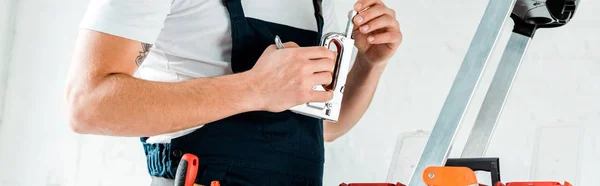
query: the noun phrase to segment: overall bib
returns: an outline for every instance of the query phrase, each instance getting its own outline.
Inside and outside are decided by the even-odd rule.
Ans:
[[[211,123],[207,124],[190,134],[174,139],[169,144],[149,144],[145,142],[146,137],[141,139],[146,155],[149,174],[156,178],[173,179],[178,165],[183,154],[190,153],[198,156],[200,163],[196,183],[209,186],[211,181],[218,180],[223,185],[322,185],[324,154],[323,128],[321,120],[301,115],[288,111],[277,113],[255,111],[236,115]],[[233,72],[238,73],[251,69],[266,48],[274,42],[275,35],[279,35],[283,42],[292,41],[303,47],[308,46],[318,46],[322,35],[323,21],[321,10],[321,0],[313,0],[318,31],[306,30],[244,16],[241,0],[222,0],[230,15],[232,42],[233,46],[231,63]]]

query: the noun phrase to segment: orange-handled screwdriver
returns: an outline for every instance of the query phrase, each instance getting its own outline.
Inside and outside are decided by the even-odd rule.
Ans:
[[[192,154],[187,153],[183,155],[179,164],[177,170],[175,178],[175,186],[194,186],[195,184],[195,180],[197,175],[199,164],[199,162],[198,157]]]

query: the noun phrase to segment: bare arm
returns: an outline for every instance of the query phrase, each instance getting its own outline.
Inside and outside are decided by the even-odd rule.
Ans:
[[[364,114],[370,105],[380,79],[387,63],[378,64],[378,66],[365,66],[361,65],[360,56],[358,56],[354,67],[349,72],[343,99],[342,101],[343,105],[340,115],[338,123],[333,123],[326,121],[324,123],[324,135],[325,141],[331,142],[345,134],[357,124]]]
[[[399,23],[396,19],[396,15],[395,11],[387,7],[382,0],[357,0],[353,9],[360,13],[353,18],[354,26],[353,35],[355,39],[355,44],[358,49],[358,55],[355,63],[348,75],[347,83],[342,102],[343,105],[340,114],[339,123],[324,122],[324,137],[326,141],[332,141],[343,135],[356,125],[366,111],[371,102],[381,76],[390,57],[392,57],[401,43],[402,39]]]
[[[224,118],[239,113],[257,109],[261,104],[252,102],[257,100],[245,74],[240,74],[211,78],[202,78],[189,81],[172,83],[168,82],[155,82],[138,79],[132,76],[138,65],[142,63],[149,49],[150,45],[94,31],[82,30],[78,39],[72,66],[69,73],[67,89],[67,100],[69,104],[70,123],[74,131],[81,133],[88,133],[104,135],[129,136],[149,136],[177,131]]]
[[[331,73],[333,66],[334,53],[322,47],[300,48],[292,43],[285,43],[289,49],[276,50],[274,46],[267,48],[253,69],[242,73],[210,78],[202,78],[181,82],[155,82],[134,78],[133,74],[146,55],[149,45],[119,37],[94,31],[82,30],[78,39],[69,75],[66,93],[70,123],[73,130],[78,133],[118,136],[150,136],[173,132],[202,125],[240,113],[258,110],[279,112],[304,102],[329,100],[332,96],[332,92],[318,92],[311,89],[312,85],[325,84],[331,81]]]

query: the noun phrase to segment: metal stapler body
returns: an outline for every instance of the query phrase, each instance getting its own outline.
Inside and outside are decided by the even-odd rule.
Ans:
[[[300,114],[325,120],[333,122],[338,122],[341,109],[344,90],[347,79],[347,76],[351,67],[354,45],[355,42],[352,37],[352,33],[354,25],[352,21],[353,17],[358,13],[352,10],[349,14],[349,19],[347,24],[345,33],[328,33],[323,36],[320,45],[329,49],[332,47],[336,47],[338,55],[336,59],[336,65],[333,74],[332,83],[327,86],[316,86],[312,88],[318,91],[333,90],[333,98],[326,102],[312,102],[292,107],[290,111]]]

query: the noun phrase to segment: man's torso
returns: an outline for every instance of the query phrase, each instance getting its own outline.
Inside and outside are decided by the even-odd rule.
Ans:
[[[142,79],[165,82],[178,82],[196,78],[220,76],[232,73],[230,60],[232,49],[231,25],[227,9],[220,0],[174,0],[168,3],[163,2],[163,6],[171,6],[167,9],[156,3],[150,3],[140,6],[132,6],[132,0],[92,0],[90,8],[95,7],[86,16],[82,25],[96,28],[99,21],[93,22],[89,20],[113,20],[117,23],[126,25],[134,28],[139,25],[147,26],[151,28],[162,27],[158,29],[146,29],[150,32],[157,32],[156,37],[151,44],[153,45],[148,55],[136,72],[135,76]],[[318,31],[313,0],[245,0],[241,2],[246,17],[253,18],[306,30]],[[323,14],[325,21],[324,32],[339,31],[335,21],[333,7],[330,0],[326,0],[322,3]],[[199,127],[173,133],[150,137],[146,142],[150,143],[168,143],[171,139],[188,134]],[[128,33],[125,37],[136,38],[135,33]],[[122,29],[117,33],[126,33],[127,29]]]

